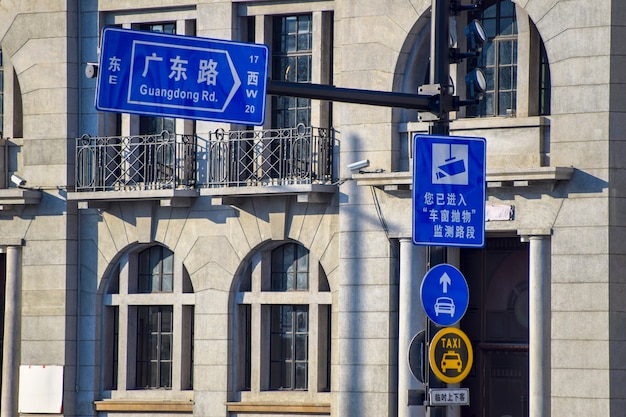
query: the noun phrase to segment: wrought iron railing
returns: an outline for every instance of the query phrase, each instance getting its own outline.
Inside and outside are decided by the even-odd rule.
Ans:
[[[332,143],[331,130],[304,126],[301,123],[298,127],[266,130],[215,131],[211,133],[206,148],[207,158],[206,187],[226,187],[326,183],[332,182]]]
[[[209,133],[207,139],[194,135],[175,135],[164,131],[157,135],[96,137],[85,135],[77,139],[76,156],[76,191],[116,191],[153,190],[200,187],[205,188],[324,183],[332,182],[332,153],[333,139],[330,130],[299,125],[294,128],[263,130],[217,131]]]
[[[76,158],[76,191],[123,191],[173,189],[183,187],[192,187],[195,183],[195,157],[196,141],[194,135],[177,135],[164,131],[160,134],[154,135],[96,137],[85,135],[77,139]]]

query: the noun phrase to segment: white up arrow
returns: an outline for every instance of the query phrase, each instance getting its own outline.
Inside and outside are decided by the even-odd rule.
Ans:
[[[443,287],[443,291],[444,295],[446,292],[447,294],[448,286],[451,285],[451,279],[448,274],[444,272],[439,281],[439,282]]]

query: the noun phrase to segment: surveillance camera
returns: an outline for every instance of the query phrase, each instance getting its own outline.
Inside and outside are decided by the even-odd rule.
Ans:
[[[88,78],[93,78],[97,77],[98,73],[98,63],[89,62],[86,64],[85,71],[85,76]]]
[[[368,159],[364,159],[366,160],[363,160],[351,163],[346,166],[351,170],[358,170],[365,167],[369,166],[369,162],[370,163]]]
[[[11,175],[11,182],[17,186],[19,187],[23,187],[26,185],[27,181],[19,176],[15,174]]]

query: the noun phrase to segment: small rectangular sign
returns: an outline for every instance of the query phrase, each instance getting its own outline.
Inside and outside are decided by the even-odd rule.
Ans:
[[[429,389],[430,405],[433,406],[462,405],[469,405],[469,388],[445,388],[441,389]]]
[[[268,64],[268,49],[266,45],[219,40],[108,27],[103,30],[95,104],[97,110],[159,116],[259,125],[264,123]]]

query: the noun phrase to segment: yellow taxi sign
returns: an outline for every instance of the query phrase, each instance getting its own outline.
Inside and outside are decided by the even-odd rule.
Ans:
[[[447,327],[439,331],[434,337],[430,344],[429,355],[429,362],[432,370],[436,377],[445,383],[459,383],[469,374],[473,361],[473,352],[470,340],[464,332],[457,328]]]

